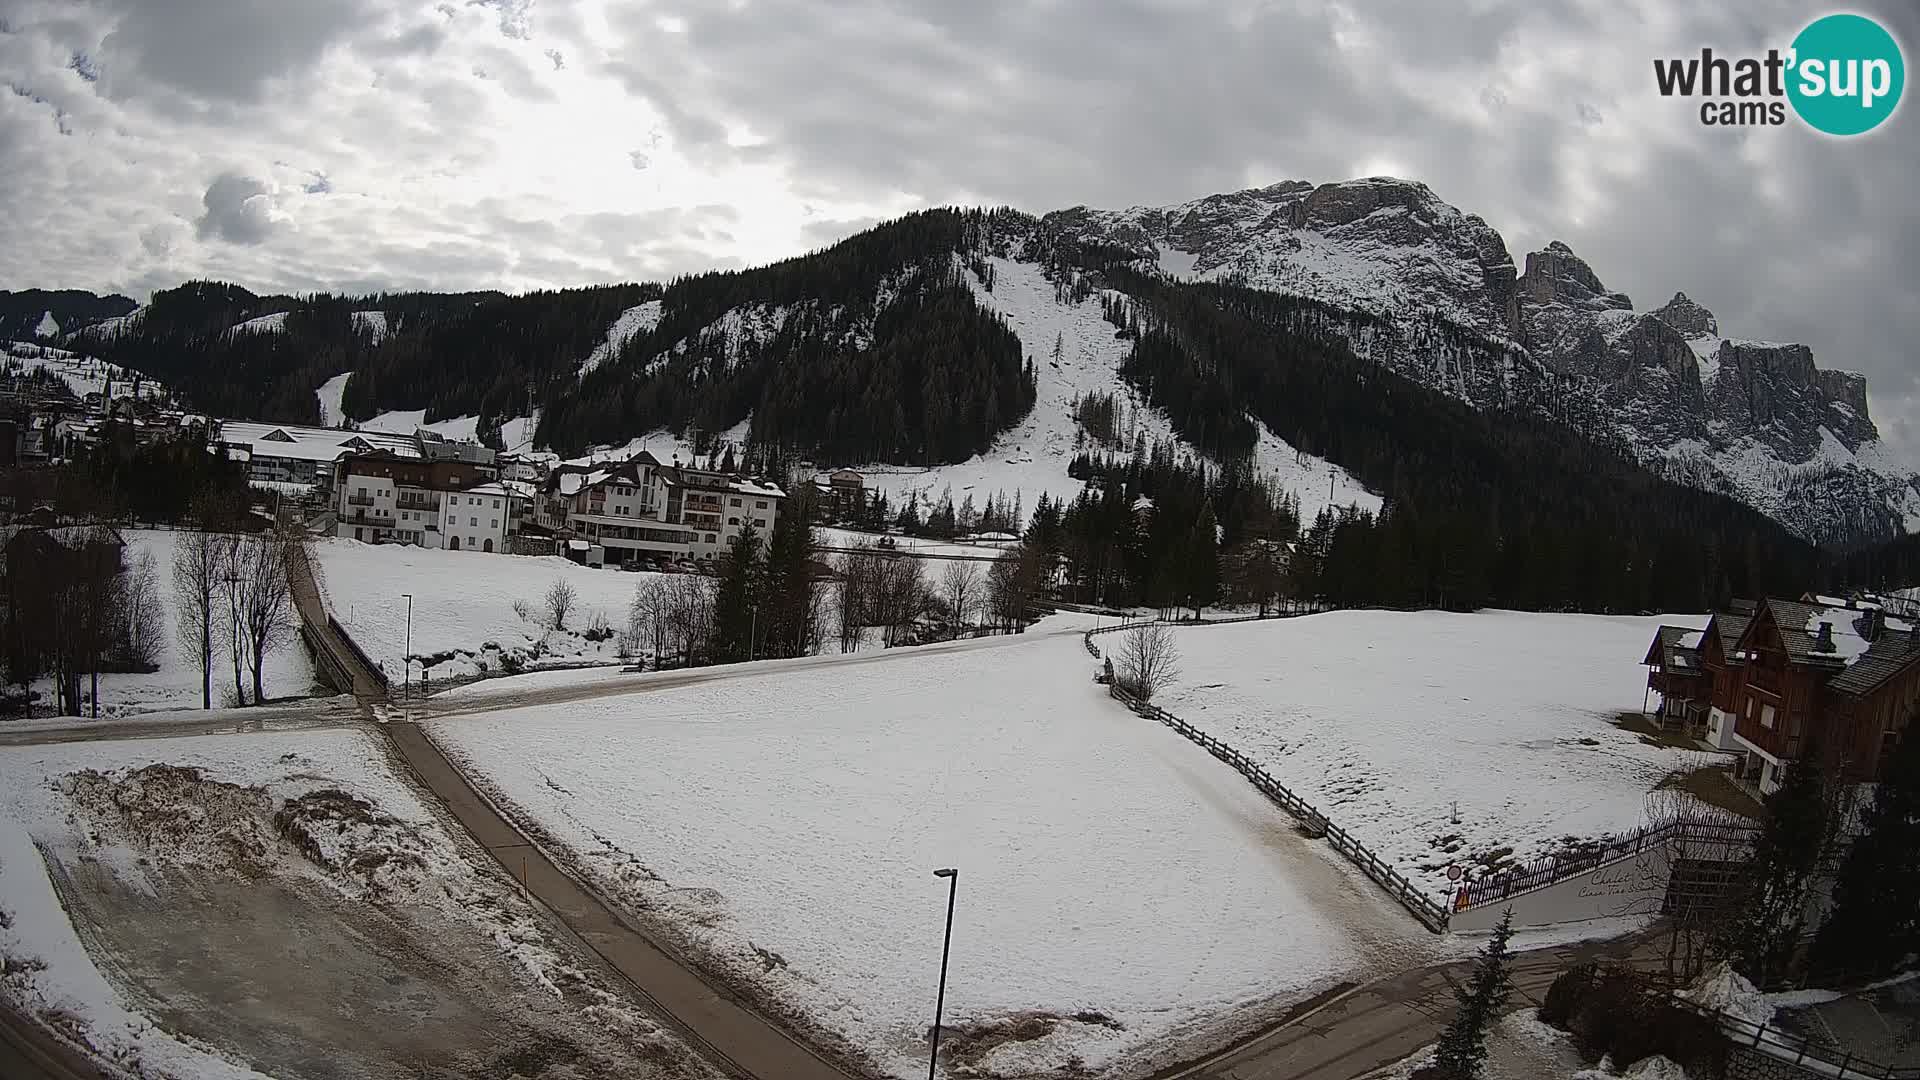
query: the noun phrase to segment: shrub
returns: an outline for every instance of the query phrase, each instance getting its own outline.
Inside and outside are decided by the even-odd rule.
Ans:
[[[530,604],[524,599],[515,599],[512,603],[512,609],[516,616],[522,620],[529,620],[532,616],[532,610]]]
[[[1597,970],[1596,966],[1590,963],[1576,966],[1560,973],[1550,986],[1538,1012],[1538,1019],[1563,1031],[1581,1003],[1591,991]]]

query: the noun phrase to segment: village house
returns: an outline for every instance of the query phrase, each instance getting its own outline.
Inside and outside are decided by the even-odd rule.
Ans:
[[[1763,796],[1778,789],[1788,766],[1812,754],[1850,783],[1876,780],[1901,732],[1920,708],[1920,632],[1912,621],[1891,617],[1873,600],[1810,596],[1797,600],[1773,599],[1715,614],[1701,631],[1663,626],[1646,656],[1650,689],[1663,695],[1661,714],[1677,716],[1692,726],[1702,700],[1706,701],[1705,743],[1741,754],[1736,778]]]
[[[663,561],[716,559],[746,528],[755,528],[764,539],[776,521],[785,493],[778,485],[716,470],[662,463],[644,451],[624,462],[561,466],[549,473],[536,505],[535,523],[564,540],[588,565],[632,565]]]
[[[416,436],[228,420],[221,420],[212,438],[215,447],[225,449],[230,457],[247,463],[249,481],[265,485],[290,485],[310,491],[324,486],[334,478],[334,464],[346,455],[383,451],[399,457],[424,458],[420,441]]]
[[[432,460],[381,450],[351,454],[338,460],[333,481],[336,536],[374,543],[397,543],[452,550],[507,552],[507,537],[514,529],[515,492],[492,477],[492,468],[469,455],[451,455]]]

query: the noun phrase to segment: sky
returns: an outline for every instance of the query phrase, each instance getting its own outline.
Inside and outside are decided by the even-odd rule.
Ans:
[[[1809,343],[1819,364],[1867,373],[1875,418],[1895,449],[1920,450],[1920,203],[1914,196],[1920,123],[1910,102],[1873,134],[1841,141],[1801,127],[1704,128],[1692,104],[1656,94],[1654,57],[1763,53],[1833,7],[1779,0],[1714,5],[1633,0],[1463,0],[1453,3],[1082,0],[892,2],[505,0],[0,0],[0,288],[79,288],[135,295],[205,276],[261,291],[512,290],[637,280],[763,262],[822,246],[885,217],[936,204],[1012,205],[1026,210],[1166,204],[1291,178],[1325,182],[1381,173],[1417,179],[1500,230],[1516,260],[1560,238],[1644,310],[1682,290],[1715,312],[1726,335]],[[1864,0],[1847,8],[1877,17],[1915,56],[1920,8],[1908,0]]]

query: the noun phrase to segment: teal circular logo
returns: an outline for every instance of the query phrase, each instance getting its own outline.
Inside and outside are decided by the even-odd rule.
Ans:
[[[1793,41],[1787,94],[1797,114],[1812,127],[1829,135],[1848,136],[1865,133],[1885,121],[1898,105],[1904,86],[1904,61],[1898,44],[1890,33],[1873,20],[1856,14],[1832,14],[1816,20],[1804,28]]]

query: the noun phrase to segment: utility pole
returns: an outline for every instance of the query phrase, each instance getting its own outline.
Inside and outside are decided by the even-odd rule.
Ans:
[[[403,655],[403,701],[410,700],[411,634],[411,611],[413,604],[412,594],[402,594],[407,601],[405,644]]]

